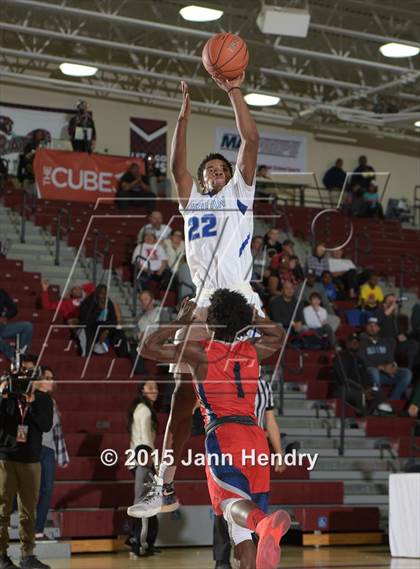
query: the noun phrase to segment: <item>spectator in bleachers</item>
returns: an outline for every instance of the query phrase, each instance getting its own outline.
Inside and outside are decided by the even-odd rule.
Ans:
[[[273,228],[268,231],[264,237],[264,246],[267,252],[268,256],[270,260],[275,254],[282,252],[282,246],[279,240],[280,232],[278,228]]]
[[[160,323],[160,314],[161,312],[159,306],[156,304],[153,293],[150,291],[146,290],[139,293],[139,301],[142,314],[137,324],[138,335],[139,341],[157,329],[152,327]]]
[[[333,277],[334,281],[343,292],[351,299],[356,298],[357,282],[357,274],[356,267],[352,260],[343,257],[344,253],[344,249],[338,249],[331,252],[331,255],[328,261],[329,270]]]
[[[134,492],[134,503],[138,503],[146,488],[146,484],[152,480],[155,474],[154,459],[151,453],[155,450],[155,441],[158,430],[158,417],[154,406],[159,394],[157,382],[149,380],[139,385],[138,394],[131,404],[128,413],[128,430],[130,437],[130,448],[135,451],[135,456],[143,454],[148,458],[146,464],[137,464],[134,468],[135,483]],[[139,557],[150,556],[156,552],[154,546],[158,533],[159,524],[157,515],[150,517],[131,521],[131,535],[128,542],[134,554]]]
[[[283,288],[281,294],[272,298],[269,304],[268,310],[270,318],[274,321],[281,324],[286,330],[290,324],[296,304],[296,287],[290,282],[286,281],[283,285]],[[302,331],[303,323],[303,308],[301,304],[299,304],[292,326],[293,332],[298,333]]]
[[[163,217],[160,211],[155,210],[150,213],[148,223],[143,227],[139,231],[137,239],[137,243],[142,243],[145,233],[152,229],[156,237],[159,242],[169,239],[172,231],[170,227],[163,223]]]
[[[376,310],[380,306],[384,299],[384,295],[382,290],[380,286],[378,285],[379,279],[378,275],[372,272],[369,277],[367,282],[362,285],[360,289],[359,300],[359,304],[361,308],[368,311],[372,311]]]
[[[257,169],[257,173],[256,175],[257,179],[260,178],[264,179],[265,180],[272,180],[272,179],[269,174],[269,170],[267,166],[265,165],[259,165]]]
[[[183,232],[178,229],[173,229],[170,238],[164,240],[163,245],[167,255],[168,267],[172,272],[176,272],[177,269],[181,261],[185,254],[185,243],[183,239]]]
[[[395,342],[395,357],[399,360],[401,359],[408,368],[412,370],[416,359],[419,354],[419,344],[416,340],[409,338],[404,334],[400,332],[397,313],[398,307],[397,298],[395,294],[387,294],[384,299],[384,303],[375,312],[375,317],[377,317],[380,328],[380,337],[391,339]]]
[[[76,107],[77,113],[69,120],[68,131],[72,146],[74,152],[85,152],[90,153],[95,149],[96,143],[96,131],[95,124],[90,112],[89,113],[87,103],[83,100],[79,100]]]
[[[77,324],[78,322],[80,305],[85,297],[95,291],[95,284],[88,282],[83,284],[82,286],[78,285],[73,286],[70,290],[69,296],[64,298],[61,303],[58,301],[51,300],[48,290],[49,288],[49,281],[46,279],[41,279],[41,285],[42,291],[41,298],[42,308],[51,311],[55,311],[59,305],[60,305],[59,312],[65,322],[72,324]]]
[[[371,181],[366,189],[363,194],[363,198],[367,205],[366,215],[369,217],[378,217],[382,219],[384,216],[377,185]]]
[[[60,416],[57,405],[53,398],[53,419],[52,428],[47,432],[43,433],[40,459],[41,467],[41,478],[36,521],[36,530],[35,539],[42,540],[46,538],[44,531],[53,490],[55,478],[56,464],[63,468],[67,467],[69,463],[69,457],[66,446],[63,433]],[[55,385],[55,380],[53,371],[47,367],[43,367],[42,372],[41,379],[36,382],[37,389],[52,396]]]
[[[172,274],[168,268],[168,256],[163,247],[158,243],[153,229],[148,229],[144,234],[144,238],[143,242],[138,244],[135,249],[132,256],[132,263],[137,274],[137,281],[142,290],[149,289],[153,283],[161,289],[165,289],[168,285]]]
[[[304,272],[299,259],[294,250],[294,243],[291,239],[286,239],[282,244],[282,251],[274,255],[271,261],[271,269],[277,269],[281,264],[282,259],[286,256],[290,259],[293,258],[296,260],[296,265],[293,270],[294,277],[298,282],[304,280]]]
[[[360,341],[358,335],[353,333],[347,338],[346,348],[342,351],[337,352],[334,364],[335,396],[341,397],[343,383],[345,388],[345,399],[347,403],[354,407],[359,415],[368,415],[372,413],[377,409],[382,412],[387,413],[391,413],[392,409],[388,403],[386,403],[386,398],[382,390],[371,392],[372,383],[368,373],[366,363],[359,355],[360,345]]]
[[[346,209],[350,216],[355,217],[367,217],[367,203],[364,198],[364,190],[360,184],[352,182],[346,201],[347,202]]]
[[[335,346],[336,342],[336,338],[334,332],[327,319],[328,315],[326,309],[321,306],[321,296],[316,292],[312,292],[309,298],[310,304],[303,309],[304,322],[307,328],[315,333],[319,337],[327,339],[329,347]]]
[[[140,171],[139,165],[136,163],[132,163],[120,179],[118,185],[116,196],[116,206],[120,209],[125,209],[129,207],[140,207],[146,209],[149,213],[154,209],[156,201],[156,194],[152,192],[147,182],[147,179]]]
[[[351,181],[352,184],[359,184],[364,191],[368,189],[370,182],[375,179],[375,171],[372,166],[368,165],[368,161],[366,155],[361,155],[358,160],[358,167],[354,171]]]
[[[115,303],[109,298],[107,286],[102,284],[97,286],[95,291],[91,294],[81,303],[79,316],[80,324],[86,327],[80,330],[79,339],[82,356],[89,356],[92,350],[94,354],[102,354],[108,352],[111,345],[114,349],[117,357],[128,357],[128,349],[127,342],[124,331],[121,327],[123,323],[119,305]]]
[[[25,184],[27,190],[31,190],[35,180],[35,176],[33,167],[33,163],[35,156],[37,150],[47,137],[47,131],[40,129],[33,130],[32,136],[25,146],[19,160],[18,171],[17,177],[21,183]]]
[[[313,270],[309,270],[307,275],[307,279],[306,286],[303,292],[302,298],[302,302],[309,304],[309,298],[312,292],[317,292],[321,298],[321,302],[322,306],[326,309],[329,314],[335,314],[334,309],[329,300],[325,292],[323,284],[317,281],[315,274]]]
[[[156,196],[163,197],[170,197],[171,191],[171,186],[170,181],[167,177],[156,164],[156,156],[152,153],[148,153],[145,158],[145,168],[146,182],[150,187],[152,191]]]
[[[328,169],[324,175],[323,180],[324,187],[329,190],[330,196],[330,200],[332,205],[337,205],[339,196],[344,185],[346,180],[346,173],[343,167],[343,160],[340,158],[338,158],[333,166]]]
[[[417,418],[419,417],[420,403],[420,382],[418,382],[411,399],[410,404],[408,408],[408,414],[410,417]]]
[[[390,400],[396,400],[402,398],[411,382],[412,376],[412,372],[408,368],[402,367],[398,367],[395,361],[395,342],[393,339],[383,338],[379,336],[380,328],[377,317],[370,317],[366,326],[366,333],[361,335],[359,355],[363,358],[367,366],[367,371],[375,388],[379,388],[384,385],[392,385],[393,389],[390,395]]]
[[[280,295],[285,281],[291,282],[295,287],[299,282],[295,272],[298,266],[298,260],[297,256],[282,255],[276,269],[271,269],[271,274],[268,280],[268,291],[270,296]]]
[[[38,360],[38,356],[33,354],[27,353],[27,352],[21,356],[21,365],[22,369],[28,370],[30,371],[35,370],[36,365]]]
[[[340,296],[330,271],[324,271],[321,277],[321,281],[324,288],[326,294],[330,302],[333,303],[340,298]]]
[[[320,280],[323,272],[329,270],[328,260],[326,256],[326,250],[325,243],[321,242],[322,243],[315,244],[311,253],[307,257],[306,272],[312,270],[316,276],[317,280]]]
[[[266,275],[267,266],[268,262],[268,256],[264,247],[264,242],[263,237],[256,235],[251,239],[251,251],[253,260],[252,275],[251,280],[256,281],[262,281]]]
[[[33,331],[32,323],[25,321],[9,321],[16,316],[18,311],[16,304],[4,289],[0,289],[0,353],[4,354],[6,358],[13,362],[14,358],[14,350],[6,340],[19,336],[19,345],[21,353],[28,350],[31,344]]]

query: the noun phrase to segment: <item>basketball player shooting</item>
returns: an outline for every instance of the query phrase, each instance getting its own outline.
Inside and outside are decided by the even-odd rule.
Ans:
[[[198,185],[187,168],[187,128],[191,110],[190,94],[186,83],[182,82],[183,102],[172,141],[171,167],[179,202],[179,208],[185,223],[186,257],[196,290],[195,324],[189,331],[190,340],[209,338],[205,324],[210,298],[216,289],[225,288],[242,293],[250,305],[258,307],[262,314],[260,297],[253,290],[250,284],[252,261],[250,246],[253,233],[253,205],[255,190],[255,178],[259,139],[256,125],[242,94],[241,87],[245,77],[243,72],[237,79],[227,80],[220,77],[213,77],[217,85],[226,92],[232,105],[241,142],[235,167],[221,154],[209,154],[202,161],[197,171]],[[175,510],[179,505],[174,492],[173,483],[177,464],[181,456],[184,445],[191,433],[193,410],[197,402],[190,377],[182,377],[191,373],[186,363],[173,360],[171,370],[175,375],[175,390],[172,398],[171,411],[165,433],[162,456],[169,452],[174,460],[172,466],[162,462],[154,485],[142,500],[128,509],[128,515],[135,517],[147,517],[159,512],[169,512]],[[185,338],[186,330],[181,328],[174,339],[179,342]]]
[[[263,456],[268,457],[270,453],[264,431],[257,423],[255,413],[255,400],[259,379],[259,363],[279,350],[285,335],[282,328],[268,319],[260,317],[241,293],[220,288],[211,297],[207,315],[207,325],[212,335],[212,340],[187,340],[179,344],[168,343],[177,331],[192,323],[195,303],[186,302],[175,324],[164,327],[147,337],[142,349],[143,357],[166,363],[181,361],[189,366],[192,371],[192,386],[199,401],[206,431],[205,448],[207,459],[206,472],[208,488],[215,515],[223,515],[228,523],[231,537],[235,547],[235,557],[240,560],[240,567],[263,569],[274,569],[278,567],[280,552],[279,541],[290,527],[290,519],[286,511],[280,510],[267,515],[270,474],[269,465],[261,466],[257,457]],[[261,335],[257,338],[241,341],[239,337],[245,335],[252,327],[256,327]],[[252,538],[253,531],[259,538],[257,551]],[[232,457],[225,462],[222,457]],[[251,455],[257,458],[245,460]]]

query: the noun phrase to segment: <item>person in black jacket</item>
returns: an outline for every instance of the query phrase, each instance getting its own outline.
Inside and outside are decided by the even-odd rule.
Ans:
[[[9,320],[17,315],[17,307],[9,295],[4,289],[0,289],[0,353],[3,353],[11,362],[14,358],[14,349],[6,342],[3,340],[15,337],[19,335],[20,339],[20,350],[23,351],[29,349],[32,339],[33,325],[27,321],[21,321],[9,322]]]
[[[81,346],[82,355],[86,356],[90,354],[93,346],[94,353],[99,354],[108,351],[109,344],[113,346],[118,357],[128,357],[128,349],[126,337],[124,332],[120,327],[122,320],[119,306],[112,301],[109,297],[106,285],[98,285],[94,293],[90,295],[81,303],[80,307],[79,320],[80,324],[86,327],[80,331],[79,338]]]
[[[19,533],[22,550],[21,569],[50,569],[34,556],[36,512],[41,475],[40,458],[43,433],[51,430],[53,419],[53,403],[51,397],[37,389],[37,382],[23,395],[9,393],[7,380],[0,383],[0,569],[18,569],[7,555],[9,541],[8,528],[16,494],[18,498],[19,524]]]
[[[90,153],[95,149],[96,143],[96,130],[95,125],[87,104],[84,100],[78,101],[76,109],[77,113],[71,117],[68,127],[68,132],[74,152],[85,152]]]

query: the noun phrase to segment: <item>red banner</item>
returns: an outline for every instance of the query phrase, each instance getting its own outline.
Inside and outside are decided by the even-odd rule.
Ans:
[[[34,167],[38,196],[43,199],[62,200],[88,202],[95,202],[99,198],[109,198],[115,195],[120,177],[126,172],[130,164],[134,162],[139,164],[141,172],[144,173],[144,165],[142,159],[106,155],[81,153],[44,149],[40,149],[36,152]]]

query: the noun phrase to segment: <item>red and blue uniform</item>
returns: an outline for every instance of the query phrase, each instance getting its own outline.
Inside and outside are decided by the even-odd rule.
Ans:
[[[220,506],[223,500],[234,498],[252,499],[262,510],[267,510],[270,479],[269,466],[262,466],[257,463],[253,464],[250,458],[244,461],[244,457],[252,454],[269,456],[269,450],[265,433],[257,424],[255,413],[255,400],[258,387],[260,369],[256,351],[252,343],[247,341],[228,343],[213,340],[201,342],[205,350],[208,362],[207,374],[203,382],[196,382],[195,386],[205,424],[208,428],[214,421],[233,416],[246,417],[256,424],[241,424],[240,420],[221,424],[207,435],[205,444],[207,459],[206,472],[210,497],[216,515],[223,514]],[[231,465],[227,459],[224,465],[221,459],[222,455],[232,457]]]

